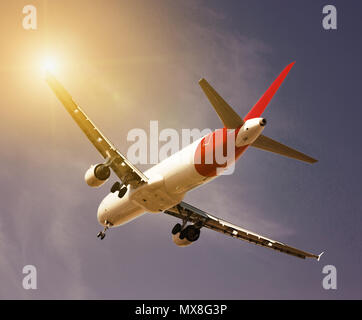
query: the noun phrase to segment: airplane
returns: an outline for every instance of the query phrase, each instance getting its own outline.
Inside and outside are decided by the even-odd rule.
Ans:
[[[300,258],[314,258],[319,260],[323,253],[316,255],[284,244],[235,225],[199,209],[183,201],[186,193],[213,180],[238,160],[249,146],[312,164],[318,161],[309,156],[276,141],[262,134],[266,124],[266,119],[261,117],[263,112],[292,68],[295,62],[288,64],[243,119],[230,106],[204,78],[199,81],[201,88],[218,115],[224,126],[198,139],[174,154],[155,165],[143,173],[132,164],[101,132],[78,105],[74,102],[71,96],[49,71],[46,75],[46,81],[57,97],[77,124],[105,160],[92,166],[85,172],[85,182],[92,187],[98,187],[104,184],[111,176],[111,168],[119,180],[112,185],[110,192],[100,203],[97,213],[98,222],[105,228],[96,236],[103,240],[108,229],[123,225],[130,221],[139,217],[146,213],[163,213],[181,219],[181,223],[177,223],[172,229],[171,233],[173,242],[180,247],[188,246],[199,239],[201,229],[206,228],[217,231],[223,234]],[[231,134],[234,143],[233,158],[220,163],[215,161],[216,149],[226,149]],[[181,157],[188,161],[180,161]]]

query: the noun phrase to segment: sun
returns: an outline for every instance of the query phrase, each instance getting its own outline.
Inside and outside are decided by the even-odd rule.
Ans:
[[[57,64],[55,59],[50,57],[46,57],[42,62],[42,68],[45,73],[49,72],[54,73],[57,69]]]

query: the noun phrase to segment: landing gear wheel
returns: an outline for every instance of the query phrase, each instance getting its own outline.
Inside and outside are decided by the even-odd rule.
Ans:
[[[102,240],[104,239],[106,235],[106,231],[112,226],[114,225],[110,222],[106,220],[105,222],[105,226],[104,230],[98,233],[97,236],[99,238]]]
[[[103,232],[99,232],[97,235],[97,237],[101,239],[102,241],[104,239],[106,234]]]
[[[200,235],[200,229],[196,227],[193,225],[189,225],[183,230],[184,234],[184,235],[188,241],[192,242],[197,241]]]
[[[180,232],[182,228],[180,223],[177,223],[173,228],[171,232],[174,236],[175,235],[179,232]]]
[[[121,198],[125,195],[127,191],[127,187],[124,186],[119,190],[118,197]]]
[[[121,186],[120,182],[116,181],[118,182],[115,182],[112,186],[110,190],[113,194],[114,193],[119,190],[120,190]]]
[[[183,229],[183,231],[182,229],[179,235],[179,239],[182,240],[186,237],[186,235],[185,230],[187,229]]]

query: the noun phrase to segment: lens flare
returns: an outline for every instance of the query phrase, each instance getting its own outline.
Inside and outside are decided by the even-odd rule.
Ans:
[[[42,64],[42,68],[44,72],[49,72],[53,73],[55,72],[57,68],[57,64],[55,60],[51,58],[47,57],[49,58],[44,59],[43,63]]]

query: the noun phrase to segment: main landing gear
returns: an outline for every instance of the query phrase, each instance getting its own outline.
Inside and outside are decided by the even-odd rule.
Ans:
[[[112,226],[112,222],[111,224],[110,222],[106,221],[106,225],[103,231],[102,231],[97,234],[98,235],[96,236],[102,240],[104,239],[106,235],[106,231]]]
[[[200,228],[194,225],[189,225],[184,228],[181,227],[183,226],[179,223],[177,223],[173,228],[172,230],[172,234],[175,235],[180,232],[179,238],[181,239],[181,240],[186,238],[188,241],[193,242],[197,241],[200,235]]]
[[[117,181],[112,186],[110,191],[113,193],[117,192],[118,190],[118,197],[121,198],[126,194],[127,190],[127,186],[124,185]]]

